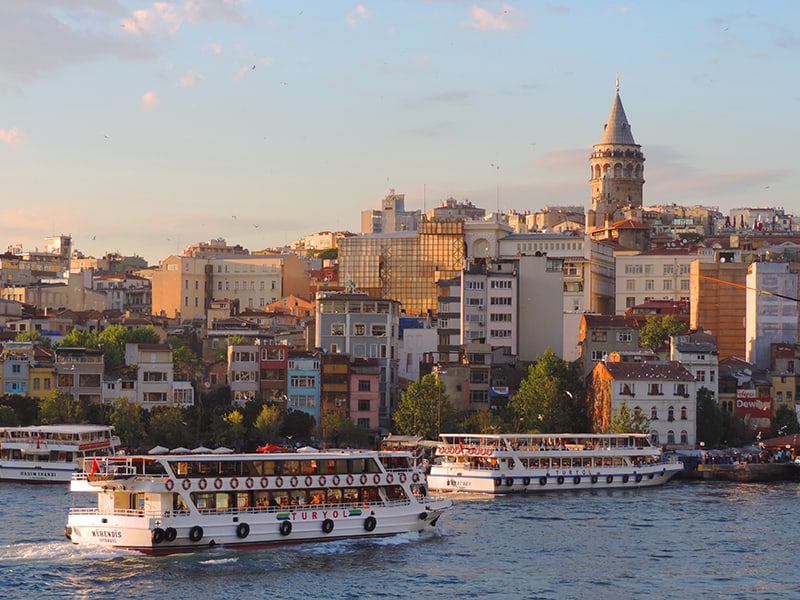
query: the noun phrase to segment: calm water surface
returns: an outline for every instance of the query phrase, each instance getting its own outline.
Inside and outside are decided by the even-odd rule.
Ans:
[[[405,535],[373,541],[344,541],[257,551],[213,550],[199,554],[152,558],[133,553],[77,548],[62,536],[68,507],[76,500],[61,486],[30,486],[0,482],[0,594],[4,598],[193,598],[289,599],[456,598],[522,598],[800,598],[800,569],[793,549],[798,537],[800,487],[797,483],[751,484],[673,482],[664,487],[646,490],[461,499],[442,517],[436,532],[425,536]]]

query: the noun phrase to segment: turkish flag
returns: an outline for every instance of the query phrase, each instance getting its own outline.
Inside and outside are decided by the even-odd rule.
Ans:
[[[90,472],[90,476],[94,476],[99,470],[99,466],[95,456],[93,460],[92,466]]]

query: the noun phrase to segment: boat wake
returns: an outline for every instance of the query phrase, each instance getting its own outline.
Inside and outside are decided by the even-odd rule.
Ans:
[[[40,562],[51,562],[54,556],[58,556],[60,562],[73,562],[78,563],[83,562],[109,560],[134,554],[128,551],[94,546],[79,546],[64,542],[26,542],[0,547],[0,563],[6,564]]]

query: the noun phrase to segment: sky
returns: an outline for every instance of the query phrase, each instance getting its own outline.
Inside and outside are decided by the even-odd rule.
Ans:
[[[590,206],[589,155],[602,136],[619,77],[621,98],[635,139],[646,157],[644,204],[714,205],[724,212],[741,207],[778,207],[800,214],[795,144],[800,137],[800,22],[795,1],[685,0],[624,2],[403,0],[280,2],[253,0],[1,0],[0,5],[0,250],[17,243],[34,252],[49,235],[72,235],[74,248],[91,257],[113,252],[144,257],[153,265],[193,243],[219,238],[255,250],[283,245],[318,231],[347,230],[360,233],[360,211],[377,208],[390,189],[405,196],[406,210],[429,209],[452,197],[491,210],[537,211],[547,206]]]

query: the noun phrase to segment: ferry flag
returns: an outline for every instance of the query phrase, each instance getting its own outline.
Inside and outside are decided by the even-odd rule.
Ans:
[[[90,472],[90,476],[92,476],[96,474],[99,470],[99,466],[95,457],[93,460],[92,466]]]

